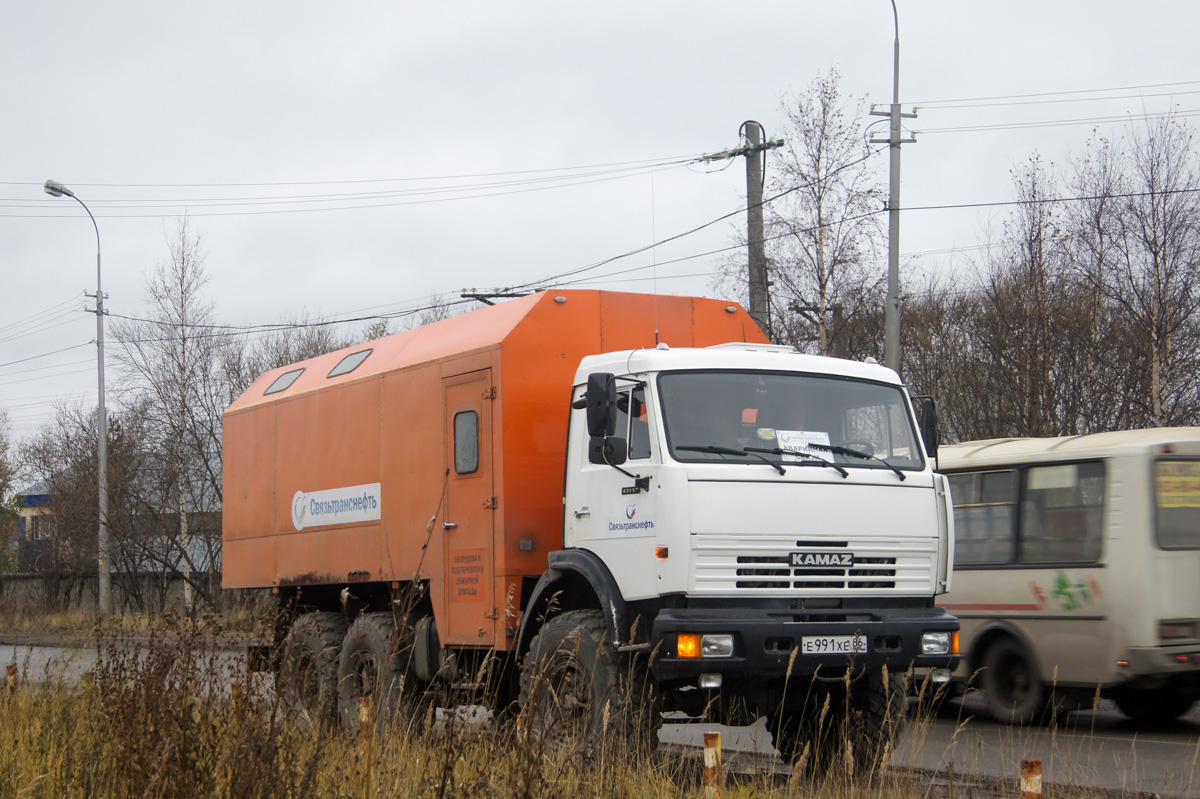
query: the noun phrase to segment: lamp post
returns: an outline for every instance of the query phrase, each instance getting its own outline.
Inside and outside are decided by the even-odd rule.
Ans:
[[[109,553],[108,496],[107,473],[107,420],[105,402],[104,350],[104,296],[101,283],[101,260],[100,237],[97,223],[88,206],[70,189],[54,180],[46,180],[43,191],[54,197],[68,196],[79,203],[89,215],[96,233],[97,249],[96,263],[97,279],[96,304],[97,326],[97,363],[98,397],[97,425],[98,515],[98,595],[99,613],[103,618],[112,614],[111,573]]]
[[[895,0],[891,0],[895,30],[893,66],[893,101],[887,110],[871,108],[870,114],[876,116],[886,116],[890,118],[890,131],[887,139],[870,138],[871,143],[887,143],[890,149],[889,192],[888,206],[889,216],[888,282],[885,309],[885,365],[899,373],[900,367],[900,314],[899,279],[900,191],[900,144],[915,142],[915,137],[902,138],[901,118],[915,118],[916,112],[902,113],[899,98],[899,69],[900,51],[897,10]]]

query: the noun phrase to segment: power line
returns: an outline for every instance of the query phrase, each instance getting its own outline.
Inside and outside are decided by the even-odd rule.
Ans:
[[[1,368],[45,357],[47,357],[94,344],[95,340],[81,344],[75,345],[46,353],[0,364]]]
[[[1067,98],[1052,100],[1033,100],[971,103],[955,105],[942,105],[931,108],[920,108],[924,111],[937,111],[953,109],[961,109],[1003,107],[1087,102],[1103,102],[1112,100],[1137,99],[1198,94],[1200,90],[1188,90],[1190,91],[1127,95],[1117,95],[1101,97]]]
[[[1200,80],[1149,84],[1104,88],[1086,89],[991,96],[912,102],[908,104],[926,107],[950,103],[960,103],[1047,97],[1076,94],[1099,93],[1118,91],[1131,91],[1141,89],[1151,89],[1164,88],[1172,86],[1187,86],[1200,84]]]
[[[1186,118],[1200,115],[1200,109],[1190,109],[1185,111],[1171,111],[1138,115],[1124,115],[1029,122],[999,123],[993,124],[956,126],[936,128],[924,128],[917,131],[918,134],[971,132],[1012,130],[1073,126],[1086,124],[1091,125],[1122,122],[1147,121],[1168,118]]]
[[[315,181],[200,183],[90,183],[71,181],[73,186],[104,188],[253,188],[287,186],[356,185],[435,180],[453,180],[582,170],[651,164],[658,165],[669,163],[691,163],[697,155],[681,155],[656,158],[562,167],[461,174],[365,179],[350,179]],[[9,185],[41,188],[43,182],[0,181],[0,185]]]

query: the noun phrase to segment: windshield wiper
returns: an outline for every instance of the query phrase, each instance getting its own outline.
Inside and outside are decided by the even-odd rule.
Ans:
[[[710,445],[700,446],[685,445],[675,447],[675,451],[687,451],[729,455],[742,457],[753,456],[773,467],[782,475],[787,473],[782,464],[769,459],[748,448],[739,450],[727,447]]]
[[[816,443],[808,443],[810,448],[829,452],[833,454],[845,456],[878,461],[886,466],[894,472],[902,481],[906,480],[906,475],[898,468],[886,460],[877,456],[849,448],[837,445],[827,445]]]
[[[807,459],[804,463],[812,463],[816,465],[824,465],[835,469],[843,478],[847,478],[850,474],[844,468],[839,465],[812,454],[779,448],[756,448],[749,447],[745,448],[751,453],[760,452],[768,453],[782,456],[787,455]]]

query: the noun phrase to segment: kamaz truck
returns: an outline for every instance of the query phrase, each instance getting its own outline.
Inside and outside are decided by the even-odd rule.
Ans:
[[[663,715],[738,724],[764,715],[778,750],[793,758],[841,721],[843,733],[828,740],[862,753],[879,749],[903,708],[906,672],[915,666],[942,675],[957,665],[957,620],[934,603],[950,586],[954,529],[946,480],[930,468],[938,434],[932,406],[919,414],[896,373],[876,364],[813,356],[769,343],[742,306],[712,299],[566,290],[533,294],[267,372],[227,409],[224,418],[224,586],[273,589],[280,611],[271,662],[287,704],[308,717],[358,725],[367,715],[395,720],[436,702],[492,703],[556,746],[592,745],[615,729],[653,741]]]

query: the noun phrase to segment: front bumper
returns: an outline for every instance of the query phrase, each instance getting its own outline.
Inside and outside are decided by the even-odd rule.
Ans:
[[[959,661],[959,655],[921,655],[921,634],[928,632],[957,632],[959,620],[940,608],[878,608],[866,610],[777,610],[738,608],[705,609],[661,609],[652,624],[651,650],[657,653],[650,665],[658,681],[694,681],[702,674],[720,674],[739,679],[751,678],[766,679],[815,675],[839,680],[847,669],[876,669],[886,665],[891,672],[906,672],[910,667],[955,669]],[[679,658],[676,646],[680,633],[734,635],[734,651],[731,657]],[[867,651],[850,654],[804,654],[800,643],[805,636],[846,636],[862,634],[867,638]]]

